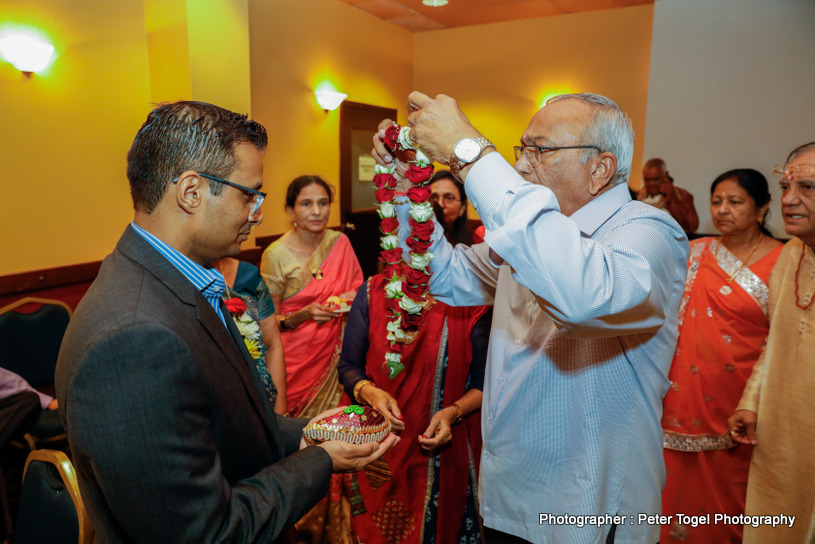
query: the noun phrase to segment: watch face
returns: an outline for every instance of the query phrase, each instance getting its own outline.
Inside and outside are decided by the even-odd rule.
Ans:
[[[482,148],[479,142],[473,138],[466,138],[457,143],[454,148],[454,153],[461,163],[468,163],[473,161],[478,157],[482,150]]]

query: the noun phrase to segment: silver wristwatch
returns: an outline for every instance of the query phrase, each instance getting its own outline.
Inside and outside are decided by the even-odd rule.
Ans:
[[[456,178],[460,179],[459,174],[460,170],[465,166],[474,162],[479,159],[485,147],[495,147],[495,145],[486,138],[481,137],[479,138],[465,138],[458,141],[455,145],[451,154],[449,162],[451,171]]]

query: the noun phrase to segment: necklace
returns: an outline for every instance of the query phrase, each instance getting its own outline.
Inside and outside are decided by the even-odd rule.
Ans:
[[[794,278],[794,282],[795,290],[794,290],[796,306],[803,310],[809,309],[812,305],[815,298],[813,295],[808,293],[809,299],[808,303],[802,304],[799,300],[799,275],[802,265],[804,258],[805,253],[807,253],[808,245],[804,243],[801,254]]]
[[[763,233],[761,233],[752,247],[747,257],[741,264],[726,280],[726,284],[721,287],[720,291],[723,295],[727,295],[731,293],[732,289],[728,284],[732,283],[741,270],[745,267],[750,260],[757,249],[763,237]],[[714,256],[718,263],[718,253],[719,249],[723,244],[719,240]]]

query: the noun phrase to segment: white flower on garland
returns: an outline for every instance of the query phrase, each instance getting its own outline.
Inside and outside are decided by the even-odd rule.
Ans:
[[[379,204],[378,214],[382,219],[396,216],[396,212],[395,207],[392,202],[383,202]]]
[[[415,148],[416,153],[414,161],[417,165],[421,167],[425,167],[432,163],[432,160],[423,152],[421,148]]]
[[[375,174],[393,174],[396,168],[395,165],[390,167],[384,166],[376,162],[374,169]]]
[[[395,277],[390,280],[385,286],[385,293],[387,298],[396,299],[403,297],[402,288],[402,282],[401,278]]]
[[[405,339],[405,334],[400,325],[399,320],[394,321],[388,322],[387,327],[388,332],[387,336],[387,340],[393,342],[399,340]]]
[[[381,244],[380,244],[383,249],[388,250],[395,249],[399,247],[399,239],[397,235],[389,234],[381,237]]]
[[[422,223],[429,221],[434,215],[434,211],[430,202],[419,203],[420,204],[412,203],[409,214],[410,213],[411,217],[416,221]]]
[[[420,314],[424,306],[424,302],[417,302],[407,296],[402,296],[399,300],[399,306],[407,312],[411,314]]]
[[[408,149],[415,149],[415,146],[410,136],[412,128],[411,126],[406,126],[401,128],[399,132],[398,138],[398,142],[403,148]]]
[[[390,352],[386,352],[385,356],[386,364],[387,362],[396,363],[400,363],[401,365],[401,353]]]
[[[410,261],[409,266],[414,269],[419,270],[424,270],[429,264],[434,255],[430,252],[428,252],[423,254],[413,253],[410,254]]]

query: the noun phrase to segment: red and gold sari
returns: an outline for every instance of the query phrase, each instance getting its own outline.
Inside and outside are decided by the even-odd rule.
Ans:
[[[296,311],[314,302],[323,303],[330,297],[358,289],[363,280],[361,267],[346,235],[329,229],[306,265],[302,265],[289,251],[279,238],[264,251],[261,263],[261,271],[271,293],[283,295],[282,302],[278,312],[283,315]],[[345,316],[320,324],[312,320],[305,321],[294,330],[281,330],[287,374],[286,385],[288,414],[298,417],[312,417],[337,406],[342,392],[338,381],[336,367],[341,347]]]
[[[371,477],[372,469],[359,473],[357,480],[361,501],[354,509],[351,526],[356,539],[365,544],[384,543],[417,544],[431,540],[439,544],[458,543],[471,483],[475,484],[481,447],[480,418],[476,412],[453,429],[451,443],[441,448],[438,457],[424,453],[420,448],[416,437],[424,432],[433,414],[442,405],[449,406],[465,393],[473,354],[471,334],[478,321],[488,311],[486,307],[452,307],[438,302],[426,313],[416,342],[404,345],[402,354],[405,370],[391,380],[383,363],[388,342],[386,338],[389,315],[385,310],[384,279],[378,275],[371,278],[368,285],[369,308],[368,347],[365,370],[373,382],[397,400],[404,418],[405,429],[399,433],[403,439],[383,456],[386,476],[383,482]],[[478,532],[477,521],[473,519],[474,529]]]
[[[726,422],[735,409],[768,333],[768,283],[770,273],[781,251],[780,245],[748,269],[715,238],[702,238],[691,243],[688,275],[679,313],[679,337],[669,376],[671,387],[665,398],[662,423],[665,441],[666,487],[663,493],[662,514],[673,516],[670,524],[662,527],[660,542],[688,541],[695,542],[742,542],[742,525],[713,524],[713,514],[739,515],[744,512],[747,479],[752,447],[735,445],[728,434]],[[693,526],[679,523],[676,513],[692,516],[711,514],[710,524]]]

